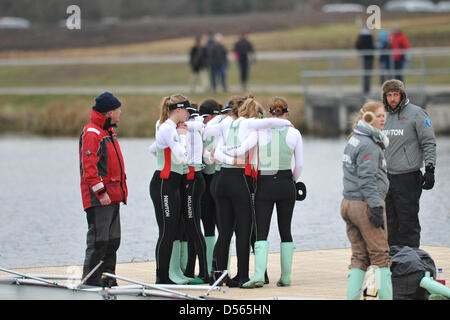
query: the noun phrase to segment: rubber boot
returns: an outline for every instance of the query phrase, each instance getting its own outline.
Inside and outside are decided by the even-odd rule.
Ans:
[[[177,284],[188,284],[191,279],[192,278],[185,277],[181,269],[180,264],[180,251],[181,249],[179,240],[175,240],[173,243],[172,253],[169,266],[169,279]]]
[[[291,277],[290,279],[291,274],[293,255],[295,247],[294,246],[293,242],[281,242],[280,249],[281,272],[281,277],[279,281],[277,282],[277,286],[281,287],[284,286],[290,286],[291,282]]]
[[[188,242],[186,241],[180,241],[180,263],[181,269],[183,273],[186,271],[186,267],[188,262]]]
[[[240,287],[244,288],[253,288],[262,287],[265,282],[265,274],[267,266],[268,258],[269,241],[256,241],[254,245],[255,257],[254,259],[255,263],[255,270],[253,278],[249,281],[245,283]]]
[[[366,272],[364,270],[356,268],[351,268],[349,274],[348,278],[347,295],[347,300],[360,300],[362,291],[362,286],[364,282]]]
[[[375,278],[376,284],[378,291],[378,295],[380,300],[392,300],[393,298],[393,293],[390,268],[386,267],[382,268],[379,268],[375,269]]]
[[[215,236],[206,236],[205,239],[206,245],[207,261],[208,273],[209,275],[212,271],[212,267],[213,253],[216,240]]]

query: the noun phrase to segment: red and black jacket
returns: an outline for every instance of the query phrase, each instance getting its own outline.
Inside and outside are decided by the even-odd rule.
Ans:
[[[108,123],[106,116],[92,109],[91,116],[91,122],[83,128],[79,142],[79,148],[81,187],[81,191],[84,209],[101,205],[99,200],[106,191],[112,203],[126,202],[128,193],[126,182],[126,178],[124,162],[115,131]]]

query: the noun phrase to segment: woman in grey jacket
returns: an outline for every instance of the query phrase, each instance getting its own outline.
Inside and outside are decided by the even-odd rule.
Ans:
[[[384,150],[388,144],[388,138],[380,131],[384,128],[385,112],[383,105],[378,102],[371,101],[366,103],[355,118],[352,132],[344,151],[343,160],[343,199],[341,205],[341,215],[346,223],[347,235],[351,243],[352,253],[347,293],[347,299],[359,299],[366,271],[370,265],[379,267],[375,269],[378,291],[380,299],[392,299],[392,286],[390,274],[390,268],[389,247],[387,241],[387,231],[384,207],[384,199],[389,187]]]

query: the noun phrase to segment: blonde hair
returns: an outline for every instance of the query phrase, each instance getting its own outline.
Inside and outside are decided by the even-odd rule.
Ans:
[[[247,96],[232,96],[227,104],[229,106],[231,106],[231,111],[234,116],[238,117],[239,115],[239,109],[247,98],[249,97]]]
[[[264,116],[264,109],[260,103],[253,98],[247,98],[239,109],[238,116],[241,117],[253,118],[254,117],[259,118]]]
[[[159,123],[161,124],[166,121],[169,117],[171,112],[168,108],[171,104],[182,102],[188,100],[186,97],[180,94],[172,94],[174,95],[164,97],[162,100],[160,108],[160,116]]]
[[[272,115],[277,117],[282,115],[284,114],[283,109],[286,109],[288,106],[287,102],[284,98],[275,96],[277,97],[273,97],[271,102],[269,105],[270,110]]]
[[[354,116],[353,121],[352,129],[356,126],[359,121],[362,120],[370,124],[374,122],[376,118],[375,113],[378,108],[383,108],[384,111],[384,106],[381,102],[375,101],[367,101],[362,107],[356,115]],[[348,137],[349,139],[353,134],[353,130]]]

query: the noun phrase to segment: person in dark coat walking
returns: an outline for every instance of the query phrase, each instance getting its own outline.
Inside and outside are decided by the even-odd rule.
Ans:
[[[369,52],[361,52],[361,67],[364,71],[362,79],[362,91],[363,95],[367,95],[370,93],[371,77],[371,72],[373,68],[373,54]],[[362,51],[369,51],[375,49],[373,41],[373,37],[371,32],[368,28],[363,28],[360,33],[355,44],[356,49]]]
[[[198,35],[195,39],[195,45],[191,48],[189,56],[189,62],[191,69],[192,73],[190,79],[190,86],[191,92],[194,92],[200,76],[201,88],[205,89],[207,85],[207,76],[206,72],[207,62],[207,56],[206,47],[202,45],[202,37]]]
[[[247,87],[247,83],[250,69],[250,62],[254,60],[254,49],[252,44],[247,38],[247,34],[242,32],[240,39],[235,43],[234,50],[235,57],[238,62],[239,67],[240,71],[240,79],[243,91],[245,91]]]
[[[223,38],[222,34],[219,33],[214,36],[214,44],[211,49],[210,64],[211,62],[211,77],[212,89],[215,93],[217,86],[217,77],[219,76],[221,80],[223,91],[226,92],[227,90],[227,66],[228,62],[227,55],[227,50],[223,44],[222,45]]]

